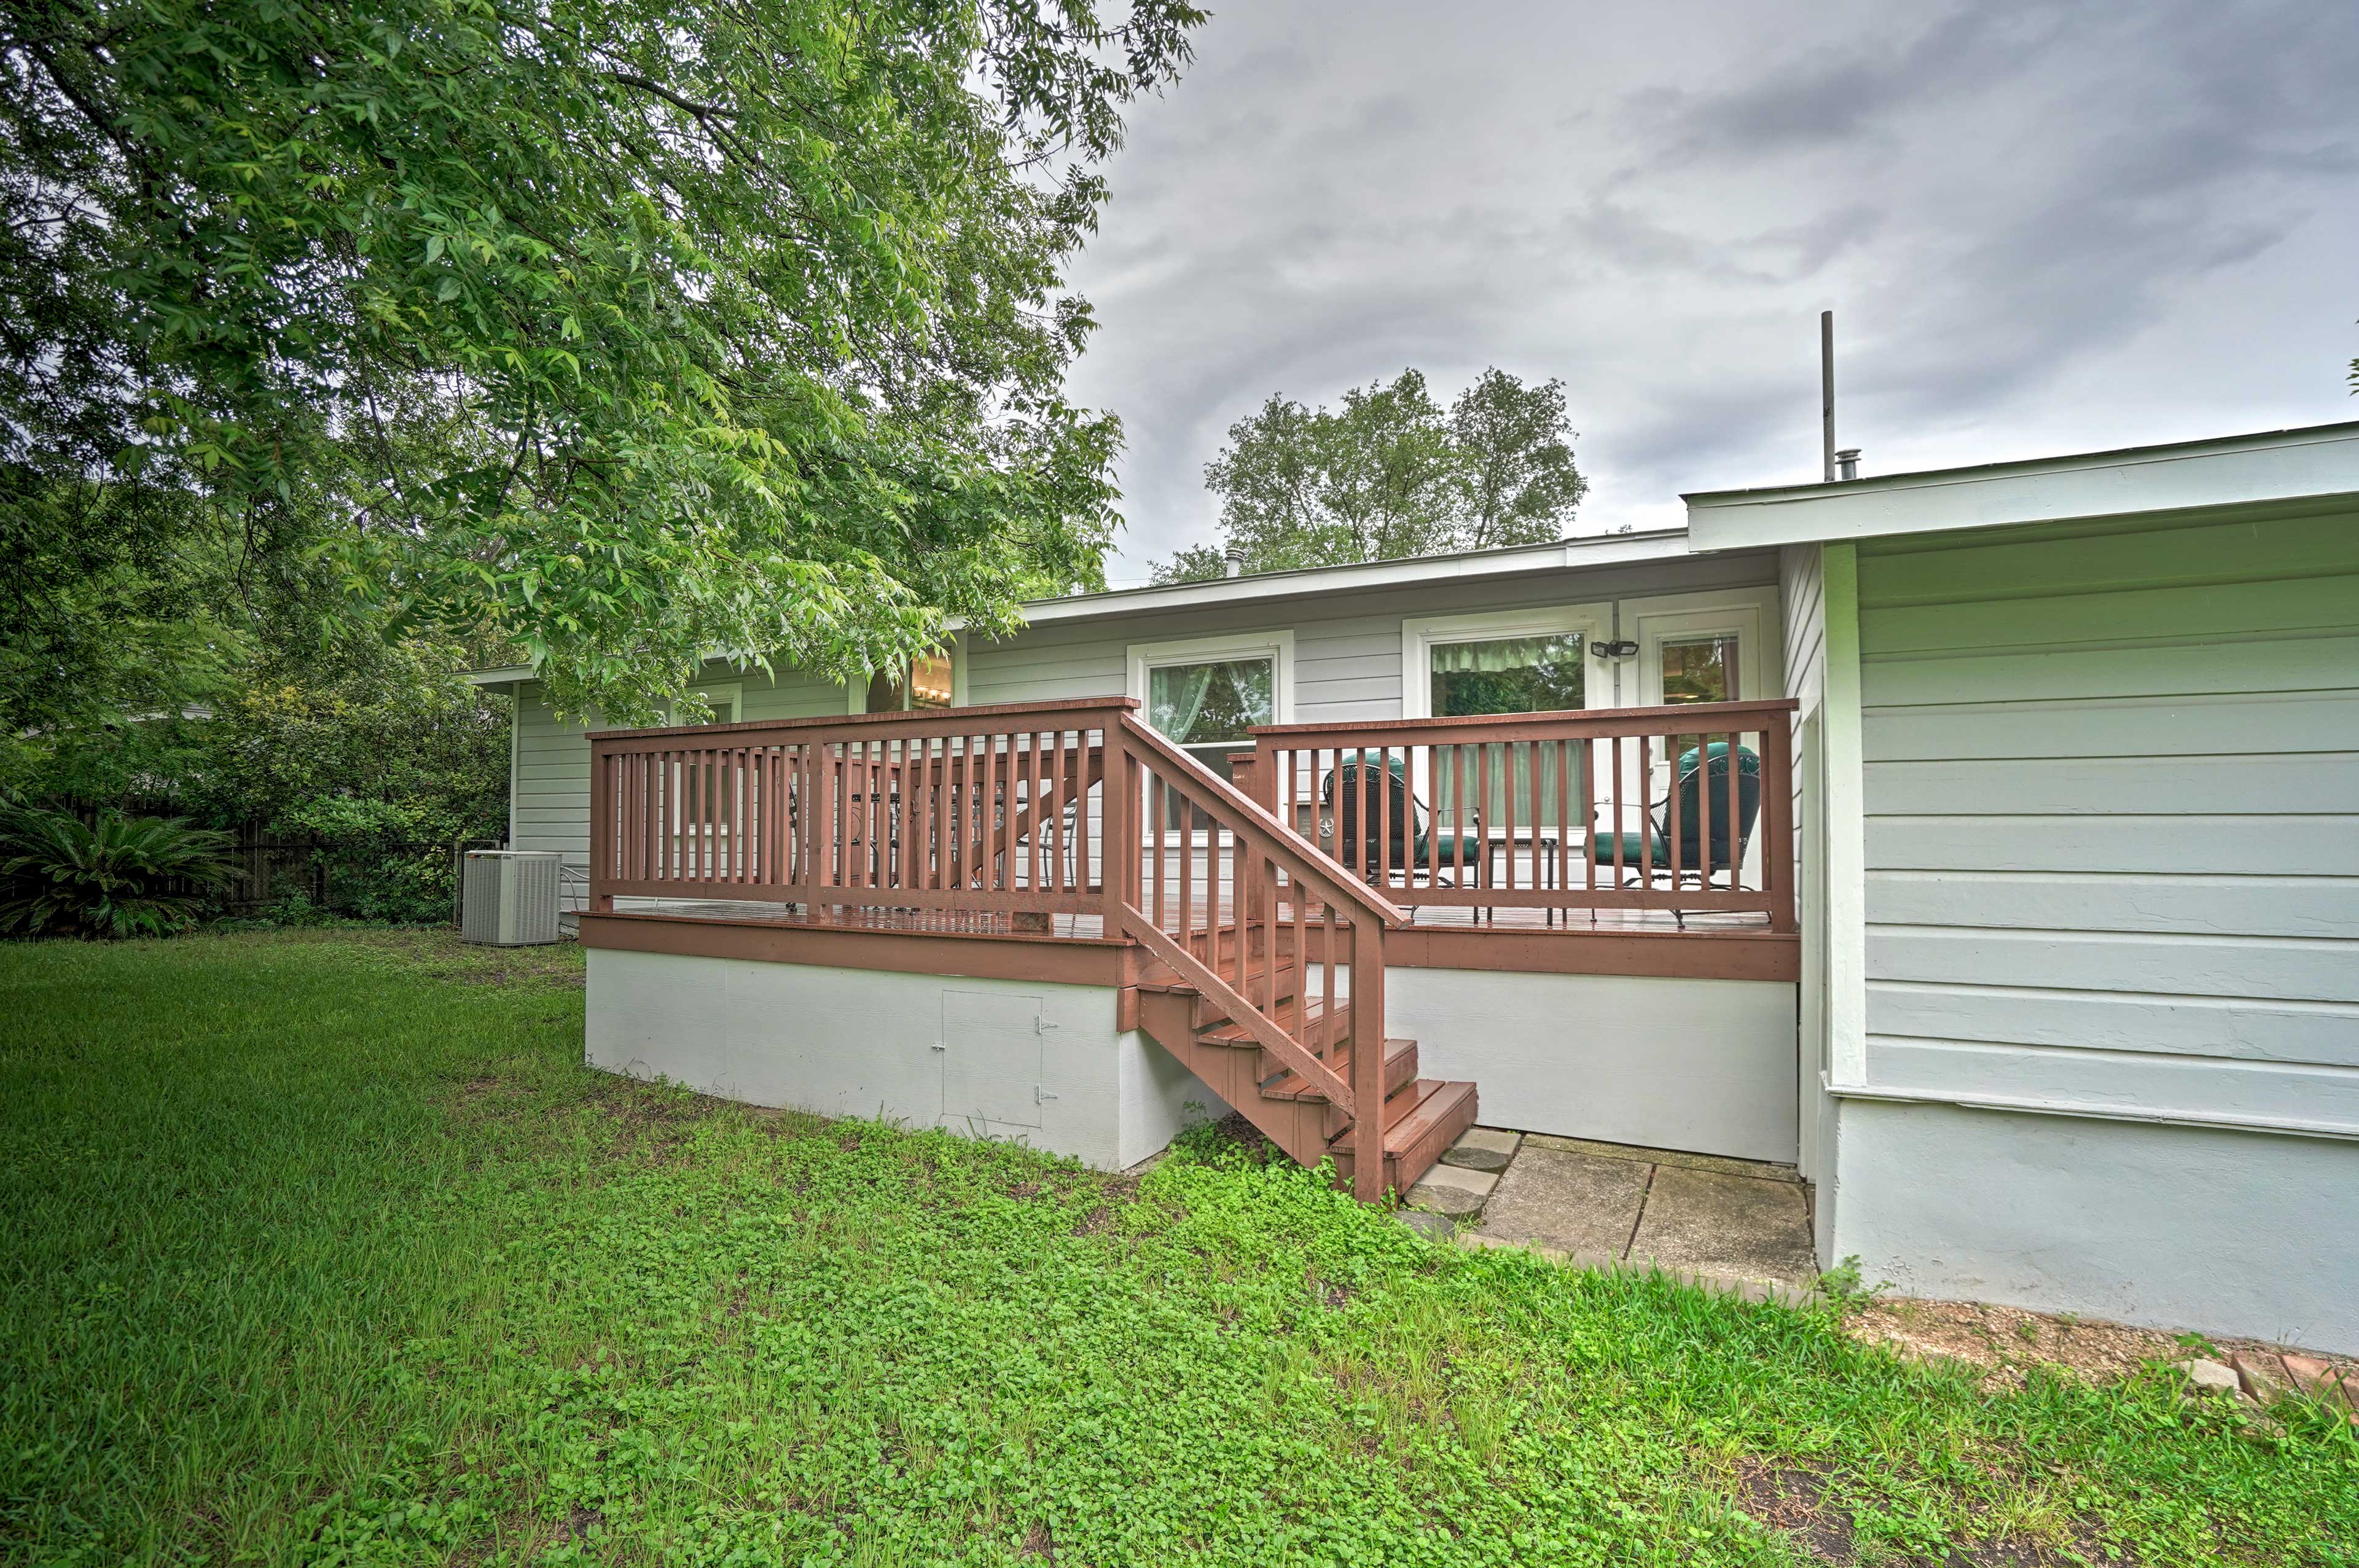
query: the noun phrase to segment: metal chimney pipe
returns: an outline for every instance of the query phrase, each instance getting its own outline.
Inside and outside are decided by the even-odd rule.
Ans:
[[[1834,454],[1839,478],[1844,481],[1858,478],[1858,464],[1861,454],[1861,449],[1843,449]]]
[[[1823,478],[1827,483],[1837,480],[1837,460],[1834,413],[1833,318],[1832,310],[1824,310],[1821,318],[1821,377],[1822,383],[1822,436]]]
[[[1241,546],[1232,546],[1226,551],[1224,560],[1224,577],[1232,579],[1244,575],[1245,553]]]

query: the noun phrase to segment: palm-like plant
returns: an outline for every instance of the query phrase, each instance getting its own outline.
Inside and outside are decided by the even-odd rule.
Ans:
[[[226,836],[159,817],[128,817],[108,811],[89,826],[67,815],[20,807],[0,808],[0,934],[111,938],[168,935],[191,925],[206,893],[225,884],[234,870],[222,855],[228,846]]]

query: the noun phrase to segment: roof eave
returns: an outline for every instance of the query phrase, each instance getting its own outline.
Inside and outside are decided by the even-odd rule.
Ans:
[[[1690,535],[1696,550],[1717,550],[2160,513],[2214,510],[2259,504],[2323,503],[2359,493],[2359,421],[2228,438],[1815,484],[1687,494]]]

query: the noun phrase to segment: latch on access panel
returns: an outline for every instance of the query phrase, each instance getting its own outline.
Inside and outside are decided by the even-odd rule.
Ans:
[[[1036,1085],[1035,1093],[1037,1105],[1060,1098],[1059,1095],[1052,1091],[1047,1090],[1044,1086]]]

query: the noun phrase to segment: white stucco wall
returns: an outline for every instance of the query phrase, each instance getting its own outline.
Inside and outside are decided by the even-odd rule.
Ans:
[[[1797,1158],[1796,989],[1792,983],[1392,968],[1386,977],[1386,1029],[1392,1037],[1417,1039],[1423,1076],[1477,1082],[1484,1125],[1788,1163]]]
[[[1140,1033],[1115,1030],[1115,991],[1109,988],[912,975],[861,969],[594,949],[589,953],[587,1059],[592,1065],[759,1105],[875,1119],[1018,1141],[1103,1169],[1124,1169],[1162,1148],[1195,1113],[1223,1114],[1226,1108],[1203,1083]]]
[[[2346,1353],[2359,1350],[2359,1249],[2349,1218],[2359,1212],[2359,1142],[2251,1131],[1853,1099],[1843,1106],[1841,1246],[1859,1257],[1868,1283],[1888,1281],[1908,1295],[1993,1301],[2143,1325],[2267,1338]]]

